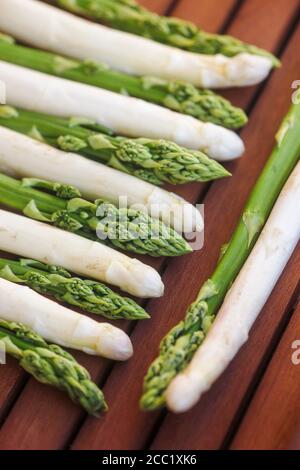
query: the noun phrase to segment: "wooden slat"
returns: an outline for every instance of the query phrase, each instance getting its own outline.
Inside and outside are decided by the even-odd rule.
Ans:
[[[296,57],[292,57],[291,61],[286,65],[285,74],[278,72],[278,76],[269,85],[266,91],[266,97],[260,101],[255,111],[252,122],[242,134],[248,147],[247,155],[238,162],[231,165],[235,175],[229,180],[215,182],[205,201],[206,213],[206,245],[204,250],[188,257],[171,261],[163,278],[168,289],[164,298],[150,302],[149,309],[152,315],[151,324],[139,324],[132,335],[135,351],[134,359],[122,367],[115,367],[104,389],[109,400],[114,403],[109,415],[99,422],[89,419],[83,427],[73,445],[74,449],[106,449],[126,449],[139,448],[145,445],[159,418],[159,413],[149,414],[138,411],[138,402],[141,392],[142,379],[148,365],[157,353],[157,346],[162,336],[181,318],[188,304],[194,299],[201,284],[210,274],[218,258],[221,245],[227,241],[242,208],[248,193],[255,181],[273,144],[273,136],[289,103],[289,94],[277,94],[277,86],[289,90],[290,82],[299,66]],[[291,11],[283,20],[287,25],[290,21]],[[174,433],[173,426],[168,426],[168,432],[171,437]],[[120,386],[125,383],[127,385],[120,396]],[[274,31],[274,45],[279,43]],[[264,128],[264,140],[261,139],[261,128]],[[265,17],[266,24],[269,17]],[[269,111],[270,107],[272,111],[271,116]],[[182,449],[182,440],[179,445]],[[293,56],[296,50],[294,46]]]
[[[297,426],[296,430],[287,446],[287,450],[300,450],[300,423],[298,423]]]
[[[299,18],[299,8],[300,4],[299,0],[263,0],[247,0],[242,5],[236,16],[234,21],[230,26],[227,33],[231,35],[247,42],[258,46],[270,51],[276,52],[283,39],[287,35],[291,23],[295,18]],[[231,90],[222,94],[238,106],[243,106],[244,100],[253,95],[254,91],[257,87],[248,87],[247,89]]]
[[[265,449],[279,450],[286,449],[295,432],[300,427],[300,364],[297,365],[292,362],[292,354],[296,351],[292,349],[293,342],[300,339],[300,304],[299,304],[284,334],[261,383],[233,442],[231,448],[234,449],[250,449],[254,450]],[[295,274],[299,279],[299,268]]]
[[[235,7],[239,2],[239,0],[222,0],[222,2],[219,0],[198,0],[197,6],[195,0],[179,0],[171,15],[190,21],[192,21],[201,28],[209,32],[215,32],[223,28],[224,23],[230,16]],[[197,8],[194,8],[196,4]]]
[[[1,380],[0,383],[0,425],[8,409],[14,400],[17,395],[19,389],[22,384],[25,377],[21,374],[16,362],[11,358],[7,356],[7,361],[5,365],[0,365]]]
[[[170,6],[173,4],[173,0],[140,0],[139,3],[143,6],[157,13],[161,14],[165,14]]]

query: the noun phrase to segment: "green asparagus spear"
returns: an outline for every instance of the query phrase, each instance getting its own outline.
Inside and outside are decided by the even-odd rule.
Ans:
[[[264,169],[252,191],[243,213],[229,244],[223,251],[220,261],[211,277],[202,287],[197,298],[188,309],[185,318],[166,335],[160,346],[159,355],[150,367],[144,381],[144,393],[141,400],[141,406],[145,409],[152,410],[163,406],[165,402],[164,393],[172,379],[187,366],[196,351],[203,341],[223,301],[226,294],[250,253],[268,218],[274,204],[284,185],[300,157],[300,104],[292,106],[288,114],[285,118],[276,137],[277,143]]]
[[[118,319],[137,320],[149,318],[149,316],[143,308],[130,298],[123,297],[110,289],[105,285],[101,283],[89,280],[72,277],[70,273],[63,268],[51,265],[47,265],[37,261],[28,259],[21,259],[17,261],[0,257],[0,277],[16,283],[22,283],[26,285],[39,293],[53,296],[58,300],[80,308],[85,311],[96,314],[100,314],[106,318],[114,320]]]
[[[202,152],[187,150],[171,142],[160,140],[152,140],[143,138],[135,139],[129,139],[111,136],[95,127],[93,122],[74,118],[70,120],[29,111],[22,110],[6,106],[0,106],[0,125],[45,142],[64,151],[77,152],[84,156],[147,181],[153,184],[160,185],[164,182],[175,184],[181,184],[189,182],[209,181],[230,175],[222,165],[206,156]]]
[[[102,411],[107,411],[107,406],[102,391],[91,381],[89,373],[80,365],[76,361],[72,356],[57,345],[49,345],[38,335],[21,323],[10,322],[0,319],[0,341],[6,352],[15,358],[20,362],[20,366],[33,376],[40,382],[53,386],[67,393],[74,402],[80,405],[90,414],[96,416]]]
[[[269,57],[276,68],[280,64],[279,60],[270,53],[257,47],[245,43],[228,35],[221,35],[204,32],[191,22],[171,17],[160,16],[142,7],[134,0],[57,0],[57,3],[61,6],[72,12],[86,16],[90,18],[102,21],[112,27],[141,36],[175,47],[197,53],[213,55],[220,54],[231,57],[243,52],[263,56]]]
[[[110,90],[117,93],[123,93],[130,96],[140,98],[181,113],[190,115],[202,121],[215,123],[228,128],[237,129],[247,124],[247,117],[242,109],[234,107],[229,101],[211,91],[199,89],[187,82],[175,81],[166,81],[151,77],[137,77],[125,74],[111,69],[105,64],[89,60],[81,61],[67,58],[51,53],[27,47],[20,46],[9,42],[0,35],[0,59],[8,62],[67,79]]]
[[[21,181],[12,178],[0,173],[0,203],[21,211],[27,216],[31,218],[53,224],[60,228],[77,234],[89,239],[105,243],[123,250],[139,254],[148,254],[152,256],[179,256],[192,252],[190,245],[174,230],[157,219],[152,219],[148,214],[132,209],[123,208],[119,209],[112,204],[104,200],[98,200],[93,203],[81,198],[80,192],[72,186],[31,178],[26,178]]]

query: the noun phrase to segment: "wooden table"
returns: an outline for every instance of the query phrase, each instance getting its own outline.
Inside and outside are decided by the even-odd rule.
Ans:
[[[300,77],[300,54],[299,0],[142,0],[144,5],[160,13],[172,14],[194,21],[208,31],[227,33],[270,50],[282,59],[283,66],[259,87],[229,91],[224,94],[249,112],[250,123],[241,133],[247,149],[243,158],[227,166],[233,174],[232,178],[205,185],[193,184],[180,188],[177,192],[194,203],[204,201],[206,220],[204,249],[186,257],[170,260],[145,260],[160,269],[166,286],[166,294],[162,299],[148,301],[147,308],[152,317],[151,321],[137,323],[119,322],[120,326],[130,333],[135,351],[134,357],[127,364],[117,364],[76,353],[76,357],[89,369],[94,379],[104,389],[110,408],[107,415],[98,420],[89,418],[61,393],[38,383],[22,371],[14,360],[9,360],[7,365],[0,368],[0,449],[225,449],[269,449],[300,448],[300,366],[293,365],[291,360],[293,340],[300,340],[300,307],[299,303],[300,245],[295,251],[277,286],[255,325],[248,342],[221,378],[192,411],[178,417],[165,412],[145,413],[140,411],[138,405],[143,377],[150,362],[155,357],[160,338],[182,318],[188,305],[195,297],[200,286],[212,271],[219,256],[220,248],[229,238],[251,188],[261,171],[273,145],[275,132],[291,101],[292,82]]]

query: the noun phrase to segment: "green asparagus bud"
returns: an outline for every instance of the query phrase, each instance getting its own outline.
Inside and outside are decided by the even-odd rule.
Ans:
[[[144,393],[141,400],[141,406],[145,409],[152,410],[163,406],[165,402],[164,394],[172,379],[188,365],[197,349],[203,341],[228,291],[249,255],[267,220],[275,202],[289,176],[300,158],[300,104],[294,104],[283,122],[276,136],[276,145],[264,169],[252,191],[243,213],[229,244],[222,248],[222,256],[213,274],[201,289],[196,300],[188,309],[184,320],[174,327],[161,342],[159,356],[150,366],[144,382]]]
[[[107,411],[107,406],[102,391],[91,381],[90,376],[86,369],[79,365],[72,356],[57,345],[49,345],[38,335],[21,323],[10,322],[0,319],[0,340],[5,346],[5,351],[19,361],[21,367],[36,378],[39,382],[53,386],[67,393],[72,401],[80,405],[90,414],[96,416],[102,411]]]
[[[182,184],[190,182],[203,182],[226,177],[230,175],[221,164],[211,159],[199,151],[194,151],[183,148],[174,143],[162,140],[152,140],[143,138],[135,139],[129,139],[107,135],[102,132],[92,130],[92,125],[90,121],[86,124],[84,120],[71,118],[70,120],[34,112],[17,109],[9,106],[0,106],[0,125],[45,142],[64,151],[77,152],[86,157],[94,160],[157,185],[167,182],[174,184]]]
[[[127,95],[149,101],[177,112],[190,115],[202,121],[214,123],[228,128],[237,129],[247,124],[247,117],[242,109],[235,107],[227,100],[213,92],[200,89],[184,81],[166,81],[151,77],[137,77],[113,70],[105,64],[89,60],[80,61],[59,56],[55,54],[17,45],[0,36],[0,59],[12,63],[52,75],[106,89],[118,93],[123,93]]]
[[[53,224],[60,228],[77,234],[89,239],[106,243],[123,250],[139,254],[148,254],[152,256],[178,256],[186,254],[192,251],[188,243],[174,230],[157,219],[153,219],[147,214],[133,209],[119,208],[104,200],[98,200],[93,203],[81,198],[77,189],[71,186],[59,184],[33,178],[26,178],[20,181],[0,173],[0,202],[8,206],[21,211],[28,217],[41,221]],[[44,192],[45,188],[56,195]],[[75,193],[79,197],[74,197]]]
[[[120,319],[133,320],[139,320],[149,318],[149,316],[143,308],[130,298],[123,297],[113,291],[105,285],[101,283],[89,280],[72,277],[70,273],[60,267],[48,265],[42,263],[34,260],[22,259],[16,261],[0,258],[0,277],[16,283],[22,283],[26,285],[41,294],[54,296],[57,300],[80,308],[85,311],[95,314],[98,314],[112,320]]]
[[[268,57],[271,59],[275,67],[279,66],[280,62],[271,53],[259,48],[245,43],[231,36],[206,33],[190,22],[172,17],[168,17],[160,16],[142,7],[134,0],[57,0],[57,3],[61,6],[72,12],[86,16],[90,18],[102,21],[112,27],[141,36],[175,47],[192,52],[211,55],[220,54],[231,57],[243,52]]]

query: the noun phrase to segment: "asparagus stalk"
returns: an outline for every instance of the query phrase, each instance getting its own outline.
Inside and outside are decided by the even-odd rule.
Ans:
[[[271,155],[251,194],[235,231],[213,274],[202,287],[197,298],[188,309],[184,320],[174,327],[161,342],[159,355],[150,367],[144,381],[144,392],[141,402],[141,406],[146,409],[152,410],[164,405],[166,389],[177,374],[187,367],[196,351],[203,342],[215,318],[217,312],[225,296],[249,255],[264,225],[281,190],[299,159],[300,153],[300,105],[293,105],[284,120],[276,136],[277,142]]]
[[[48,75],[6,62],[0,61],[0,72],[1,80],[6,84],[7,102],[14,106],[26,109],[63,117],[76,116],[83,116],[111,129],[118,134],[134,137],[146,137],[152,139],[161,139],[170,140],[180,145],[196,150],[202,150],[209,156],[218,160],[225,160],[237,158],[243,153],[244,149],[243,143],[239,136],[230,130],[211,123],[204,123],[190,116],[180,114],[145,101],[115,93],[88,85]]]
[[[138,254],[147,254],[153,256],[179,256],[193,251],[188,243],[175,231],[165,225],[157,219],[153,219],[143,212],[132,209],[119,208],[104,200],[98,200],[92,203],[82,198],[80,192],[72,186],[31,178],[27,178],[20,181],[0,173],[0,202],[8,207],[22,211],[25,216],[52,224],[60,228],[77,234],[95,241],[99,241],[120,249]]]
[[[175,47],[192,52],[211,55],[220,54],[231,57],[244,52],[255,55],[269,57],[275,67],[279,65],[278,59],[268,52],[255,46],[243,42],[233,37],[226,35],[213,34],[205,32],[192,23],[178,18],[161,16],[154,13],[141,6],[134,0],[57,0],[57,4],[72,12],[94,19],[102,21],[114,28],[141,36]]]
[[[86,157],[142,179],[156,185],[160,185],[166,182],[173,184],[182,184],[197,181],[208,181],[231,175],[219,164],[200,152],[187,150],[171,142],[143,139],[129,139],[111,136],[92,130],[93,124],[84,122],[80,124],[76,119],[66,119],[29,111],[17,109],[7,106],[0,106],[0,125],[40,140],[62,150],[79,153]]]
[[[77,17],[71,14],[36,0],[1,0],[1,7],[0,28],[4,33],[12,35],[22,42],[47,50],[71,57],[84,60],[88,58],[105,63],[117,70],[139,76],[154,76],[168,80],[183,80],[204,88],[219,88],[250,85],[258,83],[267,77],[274,64],[274,56],[266,55],[254,55],[248,51],[240,53],[233,57],[228,57],[222,54],[210,55],[187,52],[140,37],[108,28]]]
[[[0,319],[0,342],[5,345],[5,351],[19,361],[21,367],[33,376],[40,382],[57,388],[67,393],[74,403],[81,405],[90,415],[98,416],[99,412],[108,410],[102,391],[91,381],[88,371],[78,364],[76,360],[71,355],[55,344],[48,344],[37,334],[23,324]]]
[[[123,361],[129,359],[132,355],[132,346],[129,337],[121,330],[107,323],[99,323],[86,316],[80,314],[66,308],[44,297],[25,286],[17,284],[0,277],[1,318],[8,321],[14,321],[22,323],[31,328],[46,340],[57,343],[62,346],[79,350],[92,355],[99,355],[111,359]]]
[[[242,109],[234,107],[229,101],[207,89],[199,89],[186,82],[176,81],[167,81],[150,77],[137,77],[113,70],[104,64],[90,60],[80,61],[64,57],[51,53],[7,42],[5,38],[1,41],[0,34],[0,59],[9,62],[49,74],[83,83],[141,99],[163,106],[177,112],[190,115],[204,122],[209,122],[229,128],[237,129],[247,124],[247,117]]]
[[[173,379],[168,388],[166,394],[167,405],[172,411],[179,412],[187,411],[198,401],[203,393],[209,389],[226,368],[242,346],[247,341],[250,330],[276,284],[296,246],[300,238],[300,162],[295,169],[285,185],[257,242],[238,276],[226,296],[225,300],[218,313],[217,317],[202,346],[200,346],[187,368]]]
[[[138,297],[160,297],[163,293],[164,287],[157,271],[135,259],[130,258],[102,244],[91,241],[72,233],[67,232],[40,222],[8,212],[0,210],[0,250],[28,258],[35,259],[43,263],[57,265],[77,274],[114,285]],[[33,244],[32,239],[32,234],[36,236]]]
[[[121,202],[123,207],[135,208],[163,221],[167,226],[173,226],[177,231],[189,233],[195,230],[201,231],[203,227],[203,220],[198,210],[178,196],[127,174],[118,171],[101,164],[94,162],[76,154],[67,153],[47,145],[34,139],[0,126],[1,151],[0,156],[0,171],[20,177],[35,177],[39,179],[48,179],[61,183],[77,186],[84,197],[93,201],[98,198],[108,200],[118,207]]]
[[[73,277],[69,272],[62,268],[57,266],[44,264],[35,260],[26,259],[14,260],[4,258],[0,258],[0,277],[16,283],[21,283],[41,294],[54,296],[57,300],[79,308],[90,313],[102,315],[106,318],[113,320],[119,319],[138,320],[149,318],[149,316],[143,308],[130,298],[123,297],[110,289],[105,285],[101,283],[89,280]]]

